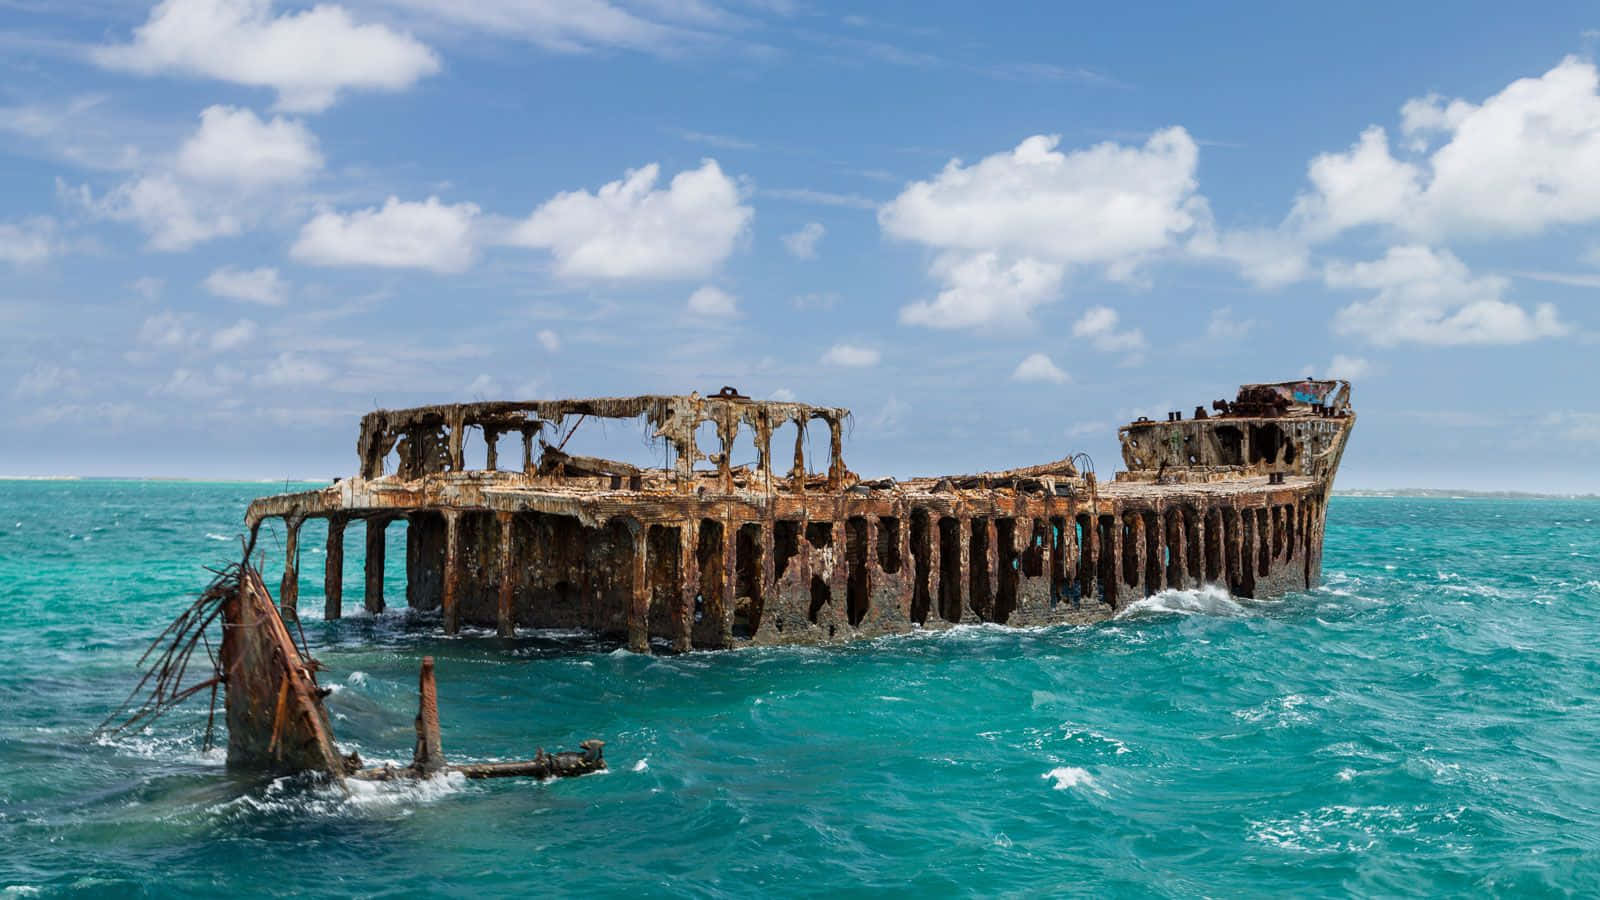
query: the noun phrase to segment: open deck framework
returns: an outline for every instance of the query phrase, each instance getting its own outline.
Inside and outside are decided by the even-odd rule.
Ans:
[[[1313,586],[1319,581],[1327,496],[1354,421],[1346,381],[1304,381],[1243,386],[1236,399],[1158,421],[1139,420],[1119,429],[1125,471],[1104,483],[1069,458],[1028,468],[935,478],[862,480],[842,459],[845,409],[749,399],[727,388],[717,394],[458,404],[372,412],[361,421],[358,475],[322,489],[258,499],[246,513],[252,537],[266,518],[286,522],[286,560],[278,606],[290,616],[298,609],[300,527],[308,518],[326,518],[325,617],[342,615],[345,531],[352,520],[365,526],[365,608],[383,612],[386,527],[403,518],[406,527],[406,604],[439,613],[446,633],[470,624],[513,636],[519,628],[581,628],[624,641],[635,652],[840,641],[974,621],[1026,625],[1093,622],[1159,590],[1219,583],[1239,597],[1269,597]],[[672,456],[672,466],[648,467],[571,453],[545,440],[592,418],[641,419]],[[829,432],[827,466],[808,472],[806,425],[823,421]],[[774,431],[789,422],[798,425],[790,468],[774,465]],[[475,428],[488,447],[483,468],[468,468],[462,447]],[[757,448],[754,466],[733,466],[732,448],[742,430]],[[504,435],[520,435],[519,464],[503,468],[497,449]],[[715,428],[715,447],[699,446],[707,424]]]

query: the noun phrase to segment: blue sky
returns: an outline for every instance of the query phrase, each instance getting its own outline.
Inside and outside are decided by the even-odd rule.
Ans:
[[[263,0],[168,0],[162,4],[0,0],[0,409],[7,421],[0,473],[276,478],[351,474],[357,418],[368,409],[453,400],[739,389],[855,409],[846,458],[862,474],[926,474],[1024,465],[1087,450],[1105,472],[1116,466],[1115,424],[1230,396],[1237,383],[1315,375],[1352,377],[1360,417],[1340,485],[1600,491],[1600,404],[1594,399],[1600,282],[1600,15],[1591,4],[1302,7],[1271,4],[1105,10],[1034,4],[827,4],[785,0],[344,0],[319,6]]]

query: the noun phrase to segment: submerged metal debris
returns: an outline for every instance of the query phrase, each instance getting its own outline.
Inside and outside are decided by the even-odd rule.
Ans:
[[[1313,586],[1320,577],[1325,501],[1354,421],[1347,381],[1304,381],[1243,386],[1235,397],[1157,422],[1142,418],[1118,430],[1127,471],[1105,484],[1070,458],[1022,469],[932,478],[863,480],[847,468],[841,454],[847,409],[748,399],[729,388],[707,397],[696,395],[457,404],[371,412],[361,422],[358,475],[319,490],[259,498],[245,516],[253,537],[266,518],[285,520],[287,557],[279,601],[286,616],[298,610],[299,528],[309,517],[328,520],[325,617],[341,616],[345,529],[352,520],[365,523],[365,606],[382,612],[386,526],[406,522],[406,602],[412,608],[438,611],[447,634],[472,624],[513,636],[518,628],[581,628],[625,641],[636,652],[837,641],[972,621],[1021,625],[1096,621],[1157,590],[1222,583],[1236,596],[1267,597]],[[671,466],[651,467],[565,452],[566,439],[546,441],[596,419],[641,419],[671,454]],[[805,426],[820,419],[829,432],[826,466],[809,473]],[[774,432],[795,425],[792,464],[785,470],[773,461]],[[733,466],[732,448],[742,432],[754,445],[754,465]],[[520,438],[520,462],[503,468],[499,453],[502,436]],[[482,435],[485,465],[469,469],[465,449],[469,434]],[[702,444],[702,425],[715,432],[714,447]]]
[[[127,702],[102,728],[127,711],[136,697],[146,698],[112,732],[142,726],[184,699],[211,688],[214,718],[217,687],[223,686],[228,737],[227,760],[229,768],[274,773],[315,773],[343,786],[346,779],[377,780],[430,777],[447,771],[473,778],[530,776],[540,778],[576,776],[605,769],[602,740],[583,741],[581,753],[568,752],[546,755],[541,747],[532,761],[449,765],[443,755],[432,657],[423,658],[420,674],[416,748],[411,766],[365,768],[358,755],[338,753],[324,701],[330,690],[319,687],[315,673],[323,667],[296,644],[256,570],[244,563],[224,569],[196,602],[157,638],[140,662],[150,666]],[[203,645],[210,660],[209,676],[193,684],[185,684],[192,656]],[[218,651],[213,655],[207,635],[211,624],[220,618],[222,635]]]

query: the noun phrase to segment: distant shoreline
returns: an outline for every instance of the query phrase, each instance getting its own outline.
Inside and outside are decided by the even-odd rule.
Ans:
[[[1592,493],[1573,493],[1567,494],[1534,492],[1402,488],[1398,489],[1356,489],[1334,490],[1332,495],[1341,497],[1434,499],[1549,499],[1572,500],[1600,500],[1600,495]]]
[[[198,478],[167,476],[88,476],[66,475],[34,476],[24,475],[0,475],[0,482],[142,482],[216,484],[260,484],[325,485],[333,483],[332,479],[281,478]]]

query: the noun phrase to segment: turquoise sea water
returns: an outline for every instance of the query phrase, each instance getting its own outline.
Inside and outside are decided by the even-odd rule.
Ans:
[[[203,698],[139,735],[96,741],[90,731],[123,698],[142,648],[236,553],[243,506],[274,486],[140,482],[0,483],[0,895],[613,895],[742,896],[891,893],[1137,896],[1596,895],[1600,886],[1600,502],[1336,498],[1329,508],[1324,588],[1276,602],[1235,602],[1215,590],[1158,596],[1107,625],[1022,631],[978,626],[841,647],[637,657],[568,636],[442,638],[403,611],[321,622],[321,533],[304,534],[302,607],[340,741],[370,759],[409,760],[419,657],[437,657],[446,754],[459,758],[517,758],[604,737],[610,773],[545,785],[523,780],[367,788],[348,800],[312,785],[229,776],[218,753],[202,754]],[[347,537],[347,609],[360,610],[360,529]],[[391,604],[401,593],[402,553],[391,553]]]

